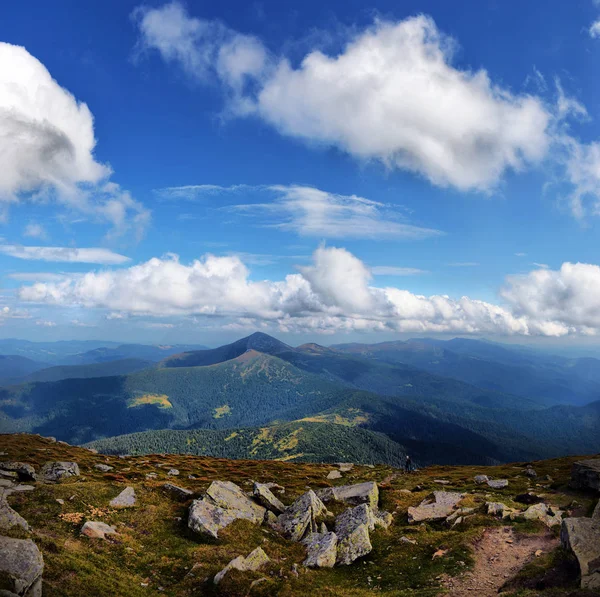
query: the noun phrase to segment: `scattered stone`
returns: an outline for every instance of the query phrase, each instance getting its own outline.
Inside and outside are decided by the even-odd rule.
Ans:
[[[153,472],[146,474],[145,477],[148,480],[152,480],[157,478],[157,474]]]
[[[247,556],[239,556],[233,560],[222,570],[214,577],[213,581],[215,585],[219,584],[226,574],[232,569],[236,569],[242,571],[254,571],[258,570],[271,561],[262,548],[258,547]]]
[[[333,470],[331,471],[330,471],[326,478],[329,480],[333,480],[341,478],[342,476],[341,472],[338,470]]]
[[[335,533],[338,539],[336,563],[342,565],[349,565],[357,559],[371,552],[372,548],[369,535],[369,528],[374,528],[374,521],[371,509],[368,505],[364,504],[348,510],[337,517],[336,520]]]
[[[415,545],[417,544],[417,541],[409,538],[405,536],[403,536],[398,540],[401,542],[410,544]]]
[[[18,527],[26,531],[30,530],[27,522],[23,517],[10,507],[4,496],[5,495],[0,495],[0,530],[5,531],[15,527]]]
[[[255,503],[246,496],[240,487],[231,482],[217,481],[213,481],[209,487],[206,493],[205,499],[214,505],[226,510],[236,518],[246,519],[256,524],[262,523],[265,515],[265,508]]]
[[[57,482],[65,478],[73,476],[79,476],[80,474],[78,464],[74,462],[69,462],[60,461],[56,462],[48,462],[44,464],[40,471],[40,477],[47,482]]]
[[[324,502],[333,501],[342,501],[354,505],[365,503],[369,505],[373,508],[377,508],[379,497],[379,492],[377,484],[373,481],[352,485],[348,485],[323,489],[318,491],[319,498]]]
[[[317,519],[327,513],[327,511],[323,503],[311,489],[299,498],[278,517],[278,525],[283,535],[294,541],[300,541],[305,535],[307,531],[312,532],[317,531]]]
[[[543,502],[543,498],[540,497],[531,492],[526,493],[515,496],[514,501],[528,505],[537,504]]]
[[[185,501],[193,497],[193,491],[180,487],[170,483],[165,483],[162,488],[169,493],[175,498],[181,501]]]
[[[178,469],[172,468],[167,473],[167,475],[172,476],[177,476],[180,474]]]
[[[335,566],[337,555],[337,537],[335,533],[330,532],[324,533],[311,533],[301,542],[307,547],[307,556],[303,563],[306,567],[329,568]]]
[[[445,519],[450,515],[460,501],[464,497],[462,493],[453,492],[435,491],[432,498],[428,498],[422,501],[420,505],[416,507],[408,507],[408,519],[409,523]]]
[[[531,467],[527,467],[524,474],[528,477],[531,478],[537,478],[537,474],[535,470]]]
[[[525,518],[527,520],[539,520],[545,523],[549,527],[562,524],[562,511],[558,510],[555,512],[546,504],[540,503],[531,506],[525,511],[516,515],[519,517]]]
[[[275,530],[278,530],[277,523],[277,517],[272,511],[268,510],[267,509],[265,513],[264,524],[267,526]]]
[[[338,467],[340,472],[344,473],[349,472],[354,468],[354,464],[352,463],[335,463]]]
[[[57,503],[61,505],[61,506],[65,504],[65,503],[64,499],[58,498],[56,500]]]
[[[126,487],[121,493],[110,501],[109,504],[111,507],[121,509],[134,507],[136,504],[136,498],[135,491],[133,487]]]
[[[600,491],[600,458],[596,458],[577,462],[573,464],[571,474],[571,484],[574,488]]]
[[[450,484],[450,481],[446,480],[438,479],[434,479],[434,481],[432,482],[443,485],[447,485]]]
[[[375,518],[372,510],[367,504],[365,504],[348,509],[335,518],[335,531],[339,538],[346,535],[360,524],[365,524],[370,532],[375,529]]]
[[[92,448],[84,448],[87,450],[91,453],[94,454],[98,454],[98,451],[96,449]]]
[[[483,484],[488,482],[489,481],[489,477],[486,475],[478,475],[476,476],[475,476],[474,480],[476,484]]]
[[[0,536],[0,588],[7,590],[5,594],[27,597],[42,597],[42,576],[44,565],[42,555],[34,542],[29,539],[25,540]]]
[[[373,511],[375,526],[380,527],[386,529],[391,525],[393,521],[393,517],[391,513],[384,511],[378,510]]]
[[[560,536],[562,545],[565,549],[571,550],[577,558],[579,564],[581,577],[581,588],[590,589],[600,589],[600,522],[594,519],[584,518],[569,518],[562,521],[561,532]]]
[[[461,523],[464,519],[465,515],[472,513],[476,509],[472,508],[468,508],[460,508],[454,511],[451,515],[447,517],[445,522],[453,527]]]
[[[192,531],[218,539],[218,532],[238,518],[232,513],[204,499],[198,499],[193,501],[189,509],[188,526]]]
[[[488,486],[494,489],[500,489],[504,488],[508,486],[508,480],[504,479],[500,479],[496,480],[488,480],[487,482]]]
[[[539,549],[537,550],[536,550],[534,554],[536,556],[534,557],[539,557],[543,554],[543,550]]]
[[[494,516],[500,516],[504,517],[505,513],[508,509],[506,505],[502,503],[496,502],[486,502],[487,514]]]
[[[18,480],[23,481],[36,481],[36,475],[34,467],[31,465],[23,462],[9,461],[4,462],[0,462],[0,469],[9,472],[16,473]]]
[[[319,532],[322,534],[324,534],[328,532],[327,526],[326,526],[325,522],[321,522],[321,524],[319,528]]]
[[[81,534],[91,538],[101,539],[105,539],[107,535],[114,535],[118,534],[115,528],[102,522],[98,521],[87,521],[81,529]]]
[[[110,471],[113,470],[114,467],[105,464],[99,463],[101,464],[96,464],[95,463],[94,468],[102,472],[106,472],[105,473]]]
[[[253,486],[253,494],[257,501],[265,508],[276,514],[280,514],[285,510],[285,506],[271,491],[265,484],[255,482]]]

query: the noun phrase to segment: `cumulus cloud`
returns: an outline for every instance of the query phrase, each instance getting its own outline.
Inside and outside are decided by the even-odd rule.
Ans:
[[[525,276],[509,276],[502,292],[504,306],[464,296],[456,299],[443,295],[423,296],[395,287],[378,287],[371,285],[371,273],[364,263],[344,249],[321,246],[314,253],[312,263],[278,281],[253,281],[250,272],[239,257],[207,255],[186,265],[174,255],[154,259],[128,268],[102,271],[67,277],[57,282],[40,282],[19,288],[19,299],[28,302],[70,307],[75,306],[108,310],[110,319],[137,316],[161,318],[179,316],[222,318],[223,325],[239,327],[272,325],[283,331],[308,331],[326,333],[349,331],[430,333],[532,335],[561,336],[569,334],[594,334],[600,330],[600,266],[580,264],[564,264],[560,271],[537,270]]]
[[[589,29],[589,34],[592,38],[596,38],[600,37],[600,20],[596,20],[598,21],[593,22]]]
[[[472,71],[460,69],[452,64],[456,42],[439,31],[433,19],[423,15],[396,22],[377,20],[372,26],[353,35],[337,55],[327,55],[318,50],[310,51],[296,67],[285,57],[272,56],[257,38],[232,31],[220,23],[190,16],[180,3],[174,2],[155,9],[140,8],[134,14],[139,30],[138,48],[158,51],[165,61],[178,64],[193,80],[214,80],[221,84],[230,100],[228,108],[233,114],[258,116],[283,134],[313,143],[336,147],[359,159],[380,161],[389,168],[399,168],[418,173],[437,185],[467,190],[488,191],[496,185],[507,170],[519,170],[542,160],[550,144],[551,113],[539,98],[512,92],[493,83],[485,70]]]
[[[25,246],[17,245],[0,245],[0,253],[20,259],[59,262],[84,263],[104,264],[108,265],[121,264],[128,262],[130,258],[107,249],[103,248],[82,248],[60,247]]]
[[[568,201],[572,212],[579,220],[588,215],[600,215],[600,142],[582,143],[570,137],[565,137],[564,142],[564,157],[567,177],[572,189],[568,196]]]
[[[140,229],[147,224],[149,212],[117,185],[108,181],[111,171],[109,167],[98,162],[94,156],[95,140],[92,115],[87,105],[78,101],[55,81],[43,64],[22,47],[0,42],[0,163],[0,208],[28,199],[46,200],[54,199],[67,206],[113,225],[120,235],[131,226]]]

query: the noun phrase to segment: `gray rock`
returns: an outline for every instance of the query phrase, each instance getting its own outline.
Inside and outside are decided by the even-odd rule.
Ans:
[[[299,498],[278,517],[278,526],[284,536],[293,541],[299,541],[304,537],[307,532],[315,532],[317,529],[317,519],[325,515],[327,511],[323,503],[311,489]]]
[[[561,542],[563,547],[573,552],[579,563],[581,578],[581,587],[585,589],[600,589],[600,522],[594,519],[584,518],[569,518],[562,521],[561,532]]]
[[[0,478],[0,489],[2,489],[12,487],[14,486],[14,484],[12,480],[3,478]]]
[[[247,556],[239,556],[233,560],[222,570],[214,577],[213,581],[215,585],[219,584],[226,574],[232,569],[236,569],[242,571],[256,571],[263,567],[270,562],[270,558],[266,554],[261,547],[258,547]]]
[[[600,520],[600,500],[599,500],[593,512],[592,517],[592,518],[596,520]]]
[[[180,474],[178,469],[172,468],[167,473],[167,475],[172,476],[177,476]]]
[[[111,500],[110,499],[109,505],[114,508],[121,509],[134,507],[136,504],[136,498],[135,491],[133,487],[126,487],[120,494]]]
[[[364,523],[370,531],[375,530],[375,517],[371,508],[366,503],[352,508],[347,509],[335,518],[335,531],[338,537],[342,537],[346,535],[359,525]]]
[[[188,526],[191,530],[197,533],[215,538],[218,538],[218,532],[229,525],[238,518],[233,513],[222,508],[204,499],[198,499],[193,501],[189,509]]]
[[[338,470],[333,470],[329,472],[326,478],[329,480],[333,480],[341,478],[342,476],[341,472]]]
[[[338,537],[336,563],[340,565],[349,565],[362,556],[366,555],[372,551],[372,545],[370,541],[369,532],[366,525],[362,524],[355,528],[348,534],[342,537]]]
[[[508,486],[508,480],[504,479],[500,479],[496,480],[488,480],[487,482],[488,486],[494,489],[500,489],[504,488]]]
[[[29,531],[29,526],[26,520],[15,511],[10,506],[6,500],[4,495],[0,495],[0,531],[5,531],[15,527],[18,527],[26,531]]]
[[[305,567],[326,568],[330,568],[335,565],[337,557],[337,537],[335,533],[330,532],[324,533],[311,533],[301,542],[306,546],[307,556],[303,563]]]
[[[380,527],[386,529],[391,525],[393,521],[393,517],[391,513],[381,510],[373,511],[375,526]]]
[[[181,501],[185,501],[193,497],[193,491],[177,486],[171,483],[165,483],[162,488],[169,493],[175,498]]]
[[[240,487],[231,482],[217,481],[213,481],[207,490],[205,499],[214,505],[226,510],[236,518],[246,519],[256,524],[262,523],[265,515],[265,508],[255,503],[246,496]]]
[[[532,505],[523,512],[517,514],[517,517],[521,517],[527,520],[539,520],[545,523],[549,527],[560,525],[562,521],[562,511],[558,510],[554,511],[546,504],[541,503]]]
[[[374,482],[366,482],[364,483],[327,488],[318,491],[318,495],[323,502],[333,501],[341,501],[353,505],[357,505],[365,503],[373,508],[377,508],[379,497],[378,485]]]
[[[507,508],[505,504],[497,502],[486,502],[487,514],[494,516],[502,516]]]
[[[118,534],[115,528],[102,522],[96,521],[87,521],[81,529],[81,534],[86,536],[90,538],[105,539],[106,535],[114,535]]]
[[[531,467],[527,467],[524,474],[528,477],[531,478],[536,478],[537,476],[537,474],[535,470]]]
[[[152,480],[157,478],[157,474],[153,472],[145,474],[145,478],[148,480]]]
[[[110,471],[113,470],[114,467],[104,464],[100,463],[94,465],[94,468],[102,472],[106,472],[105,473]]]
[[[419,506],[408,508],[408,519],[409,523],[446,519],[452,512],[463,497],[463,494],[454,492],[435,491],[432,498],[428,498],[422,501]]]
[[[489,477],[486,475],[480,474],[482,475],[479,475],[475,476],[474,480],[476,484],[483,484],[488,482],[489,481]]]
[[[475,508],[468,508],[460,508],[454,511],[451,515],[447,517],[445,522],[454,526],[457,524],[460,524],[467,514],[474,512]]]
[[[278,530],[277,521],[277,517],[272,511],[268,510],[267,509],[265,513],[264,524],[267,526],[275,530]]]
[[[574,488],[600,491],[600,458],[595,458],[577,462],[573,464],[571,472],[571,484]]]
[[[276,514],[281,514],[285,509],[285,505],[271,492],[270,488],[263,484],[255,482],[253,486],[253,494],[257,501],[265,508]]]
[[[47,482],[56,482],[68,477],[80,475],[78,464],[73,462],[56,461],[58,462],[48,462],[44,464],[40,471],[40,477]]]
[[[31,465],[23,462],[11,461],[7,461],[5,462],[0,462],[0,469],[4,471],[16,473],[19,481],[36,481],[36,475],[34,467]]]
[[[5,471],[0,469],[0,478],[11,481],[12,482],[13,481],[17,482],[18,480],[18,476],[16,472],[12,471]]]
[[[409,538],[405,536],[403,536],[398,540],[401,542],[410,544],[415,545],[417,544],[417,541]]]
[[[42,597],[42,576],[44,565],[42,555],[33,541],[29,540],[16,539],[0,536],[0,587],[19,596],[28,597]]]
[[[349,472],[354,468],[354,464],[352,463],[337,463],[340,472],[345,473],[345,472]]]

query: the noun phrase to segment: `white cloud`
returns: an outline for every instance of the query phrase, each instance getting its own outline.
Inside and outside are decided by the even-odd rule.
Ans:
[[[32,222],[25,226],[23,233],[23,237],[24,236],[32,238],[47,239],[48,235],[44,227],[38,223]]]
[[[178,64],[193,80],[219,80],[229,99],[228,109],[233,114],[258,116],[284,134],[313,143],[336,147],[360,159],[381,161],[386,167],[404,169],[418,173],[437,185],[467,190],[487,191],[495,187],[508,169],[519,170],[539,162],[546,154],[550,143],[549,129],[553,116],[540,99],[529,95],[518,95],[493,83],[485,70],[469,71],[453,67],[454,41],[439,31],[431,18],[422,15],[395,22],[381,20],[350,38],[341,52],[333,57],[314,49],[295,68],[286,58],[271,56],[258,39],[232,31],[220,23],[191,17],[179,2],[174,2],[157,9],[141,8],[134,14],[140,31],[139,48],[157,50],[166,62]]]
[[[600,20],[596,20],[598,21],[593,22],[589,29],[589,34],[592,38],[596,38],[600,37]]]
[[[101,248],[80,248],[58,247],[23,246],[17,245],[0,245],[0,253],[21,259],[30,260],[36,260],[58,262],[89,263],[104,264],[108,265],[117,264],[122,264],[130,261],[130,258],[107,249]]]
[[[294,185],[290,186],[276,185],[267,187],[255,187],[275,194],[275,200],[268,203],[242,204],[230,208],[240,212],[263,215],[272,217],[264,225],[294,232],[302,236],[314,236],[322,238],[414,239],[420,239],[442,235],[439,230],[415,226],[404,222],[402,216],[390,206],[354,195],[349,196],[331,193],[313,187]]]
[[[148,222],[149,212],[116,184],[108,181],[111,171],[109,167],[98,162],[94,156],[95,141],[92,115],[87,105],[78,101],[55,81],[43,64],[22,47],[0,42],[0,163],[0,211],[9,204],[29,199],[54,199],[66,206],[113,225],[116,233],[122,234],[131,228],[139,233]]]
[[[38,320],[34,323],[38,326],[45,327],[54,327],[57,325],[54,321],[48,320]]]
[[[564,137],[566,171],[567,179],[573,189],[567,198],[572,212],[577,218],[582,219],[588,215],[600,216],[600,142],[594,142],[587,144],[581,143],[571,137]]]
[[[481,265],[477,262],[452,262],[447,264],[449,265],[447,266],[454,267],[475,267]]]
[[[51,283],[38,283],[20,288],[19,296],[22,301],[69,307],[74,306],[105,309],[111,312],[107,317],[146,316],[161,318],[176,316],[222,316],[223,325],[274,325],[283,331],[307,331],[327,333],[351,331],[470,334],[475,333],[560,336],[570,334],[594,334],[600,332],[600,266],[565,263],[559,271],[538,269],[525,276],[509,276],[501,294],[507,305],[502,306],[466,297],[455,299],[443,295],[423,296],[399,288],[371,286],[370,270],[358,259],[344,249],[322,246],[315,251],[312,264],[278,281],[251,281],[249,271],[239,258],[209,255],[186,266],[174,255],[122,269],[87,273]]]
[[[209,184],[204,184],[200,185],[188,185],[173,187],[167,187],[154,190],[155,194],[160,198],[166,200],[184,200],[193,201],[219,195],[223,193],[231,193],[246,190],[251,190],[257,187],[241,184],[239,185],[225,186]]]
[[[528,254],[524,252],[517,252],[516,251],[515,256],[520,257],[524,257]]]
[[[371,268],[371,272],[375,275],[398,276],[407,276],[418,275],[428,273],[426,270],[415,268],[407,267],[385,266],[375,266]]]
[[[7,275],[8,278],[23,282],[54,282],[63,280],[68,274],[45,272],[15,272]]]

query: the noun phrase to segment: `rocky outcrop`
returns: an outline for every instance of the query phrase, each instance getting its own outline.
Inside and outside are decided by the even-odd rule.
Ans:
[[[587,490],[600,491],[600,458],[595,458],[577,462],[573,464],[571,472],[571,484],[574,488]]]
[[[258,547],[247,556],[239,556],[233,560],[222,570],[214,577],[213,581],[215,585],[219,584],[225,576],[230,570],[235,569],[242,571],[254,571],[258,570],[270,562],[270,558],[265,553],[262,548]]]
[[[463,497],[463,494],[454,492],[435,491],[432,498],[428,498],[424,500],[417,507],[408,507],[408,519],[409,523],[440,520],[448,517],[452,512]]]
[[[31,465],[23,462],[11,461],[6,461],[4,462],[0,462],[0,470],[16,473],[17,477],[19,481],[36,481],[36,475],[34,467]]]
[[[167,492],[174,498],[181,501],[185,501],[192,498],[194,494],[192,491],[175,485],[171,483],[166,483],[163,485],[163,489]]]
[[[561,542],[563,547],[573,552],[578,561],[581,577],[581,587],[587,589],[600,589],[600,521],[592,518],[570,518],[562,521],[561,532]]]
[[[42,597],[42,575],[44,567],[42,555],[33,541],[29,540],[16,539],[0,536],[0,587],[20,597]]]
[[[317,495],[323,502],[334,501],[341,501],[353,505],[358,505],[364,503],[368,504],[373,508],[377,508],[379,497],[378,485],[374,482],[366,482],[357,484],[325,488],[317,491]]]
[[[330,532],[324,533],[311,533],[301,542],[306,546],[307,552],[307,556],[303,563],[305,567],[326,568],[330,568],[335,565],[337,556],[337,537],[335,533]]]
[[[188,526],[191,530],[197,533],[215,538],[218,538],[218,532],[233,522],[237,517],[231,513],[224,509],[219,507],[204,499],[198,499],[193,501],[189,509]]]
[[[10,506],[3,495],[0,495],[0,530],[5,531],[15,527],[18,527],[26,531],[29,531],[29,526],[26,520],[22,517],[14,510]]]
[[[121,509],[134,507],[137,501],[135,491],[133,487],[126,487],[120,494],[111,500],[110,499],[109,505],[114,508]]]
[[[375,529],[375,520],[370,506],[364,504],[347,510],[337,517],[335,523],[335,533],[338,539],[336,563],[340,565],[349,565],[357,559],[369,553],[372,549],[372,545],[370,541],[369,531]]]
[[[80,474],[79,468],[77,463],[73,462],[57,461],[59,462],[48,462],[44,464],[40,471],[40,478],[47,482],[57,482],[65,478],[73,476],[79,476]]]
[[[284,536],[293,541],[299,541],[304,537],[307,532],[316,532],[318,519],[326,515],[327,511],[325,506],[312,490],[310,490],[299,498],[280,515],[277,520],[278,527]]]
[[[114,535],[118,534],[115,528],[102,522],[96,521],[87,521],[81,529],[81,534],[90,538],[105,539],[106,535]]]
[[[285,510],[285,506],[271,491],[267,485],[255,482],[253,486],[253,494],[256,500],[266,509],[276,514],[280,514]]]

